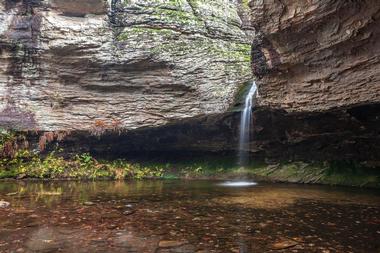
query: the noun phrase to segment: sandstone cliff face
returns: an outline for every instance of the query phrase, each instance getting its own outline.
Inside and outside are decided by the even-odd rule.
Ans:
[[[284,109],[289,112],[300,111],[324,111],[329,109],[376,103],[380,103],[380,2],[376,0],[348,1],[344,0],[310,1],[282,0],[264,0],[262,1],[251,1],[250,5],[252,10],[252,23],[262,35],[254,40],[253,58],[254,73],[263,78],[259,81],[260,89],[260,105],[265,106]]]
[[[231,106],[235,95],[243,83],[251,79],[250,58],[252,32],[247,24],[243,30],[243,21],[247,16],[246,9],[234,1],[220,0],[210,2],[206,1],[184,0],[175,1],[167,0],[148,1],[144,0],[123,1],[83,0],[78,1],[4,0],[0,4],[0,126],[24,130],[38,129],[43,131],[62,130],[90,130],[97,127],[108,128],[132,129],[148,126],[160,126],[179,119],[214,113],[223,113]]]
[[[258,79],[259,91],[258,110],[255,114],[255,126],[251,148],[251,152],[264,152],[267,157],[281,157],[287,159],[330,160],[379,160],[380,156],[380,81],[380,2],[375,0],[350,1],[342,0],[312,1],[280,0],[250,1],[252,13],[252,24],[257,28],[258,36],[253,40],[252,60],[253,70]]]

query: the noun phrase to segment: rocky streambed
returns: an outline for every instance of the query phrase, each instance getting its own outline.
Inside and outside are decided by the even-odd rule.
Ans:
[[[0,198],[9,202],[10,206],[0,206],[0,252],[162,252],[248,252],[376,252],[379,248],[380,201],[378,192],[374,191],[343,188],[281,184],[262,184],[246,187],[224,187],[220,181],[184,181],[171,180],[165,181],[111,182],[27,182],[0,182]]]

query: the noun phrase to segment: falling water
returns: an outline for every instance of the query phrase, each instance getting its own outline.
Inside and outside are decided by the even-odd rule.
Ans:
[[[248,158],[250,134],[251,119],[252,113],[252,106],[253,102],[252,101],[256,93],[257,89],[257,87],[255,81],[253,81],[252,85],[245,99],[245,102],[244,109],[241,114],[240,130],[239,143],[239,165],[243,166],[247,165],[249,158]]]

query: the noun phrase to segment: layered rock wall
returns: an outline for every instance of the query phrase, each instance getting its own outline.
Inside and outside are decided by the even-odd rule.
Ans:
[[[259,82],[260,98],[259,102],[261,106],[284,109],[289,112],[324,111],[335,108],[350,107],[357,105],[380,103],[380,2],[376,0],[346,1],[347,0],[309,1],[283,0],[264,0],[262,1],[251,1],[250,5],[252,10],[252,23],[262,35],[254,40],[253,61],[255,75],[263,78]]]
[[[380,88],[380,2],[375,0],[350,1],[342,0],[312,1],[280,0],[250,1],[252,13],[252,24],[257,28],[258,36],[253,40],[252,60],[254,73],[258,78],[259,92],[258,105],[259,109],[255,114],[255,128],[252,134],[251,152],[262,151],[269,157],[288,159],[324,160],[380,160]]]
[[[252,35],[248,25],[243,30],[242,10],[236,2],[224,0],[209,1],[181,0],[177,1],[163,0],[148,1],[142,0],[119,1],[87,0],[73,1],[8,0],[0,2],[0,126],[14,129],[51,131],[60,130],[90,130],[94,128],[115,128],[128,130],[149,126],[158,126],[181,119],[207,114],[225,112],[231,105],[239,87],[252,78],[250,67],[250,54]]]

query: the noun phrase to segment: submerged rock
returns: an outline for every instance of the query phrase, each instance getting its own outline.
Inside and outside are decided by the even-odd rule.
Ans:
[[[295,246],[299,244],[298,242],[291,240],[287,239],[283,239],[283,240],[277,242],[271,245],[271,248],[275,250],[281,250],[290,248]]]
[[[163,240],[159,242],[159,247],[162,248],[167,248],[178,247],[184,245],[188,243],[187,241],[175,241],[167,240]]]
[[[137,210],[129,209],[131,210],[127,210],[123,211],[123,214],[127,216],[130,215],[134,214],[136,211]]]
[[[2,200],[0,202],[0,208],[8,208],[10,205],[10,203]]]

